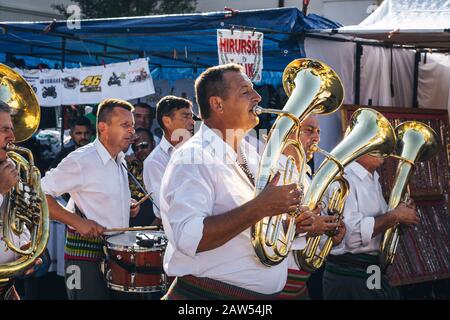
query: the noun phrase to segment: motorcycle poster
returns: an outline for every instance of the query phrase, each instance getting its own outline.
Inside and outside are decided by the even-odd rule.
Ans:
[[[104,66],[103,74],[102,89],[102,98],[114,97],[122,99],[129,99],[127,80],[126,80],[129,63],[125,62],[123,63],[117,63]]]
[[[83,104],[96,104],[107,98],[118,98],[130,100],[144,97],[155,93],[153,82],[146,59],[139,59],[128,62],[116,63],[99,66],[76,68],[67,68],[63,70],[55,69],[46,69],[18,70],[19,73],[23,75],[35,92],[42,107],[49,107],[62,105]]]
[[[37,93],[38,99],[40,104],[46,106],[57,106],[61,105],[61,77],[62,73],[61,70],[51,69],[46,69],[41,71],[39,81],[40,87],[41,88],[37,87]]]
[[[80,84],[80,69],[76,68],[72,69],[64,69],[64,71],[61,79],[62,83],[61,90],[61,98],[64,104],[78,104],[79,100]]]
[[[102,99],[102,82],[104,81],[103,76],[104,66],[96,66],[92,67],[81,68],[80,73],[79,101],[79,104],[99,103]]]
[[[138,59],[130,62],[128,67],[127,74],[127,81],[128,93],[129,99],[134,99],[140,97],[146,96],[155,93],[154,88],[152,77],[151,77],[147,61],[146,59]]]

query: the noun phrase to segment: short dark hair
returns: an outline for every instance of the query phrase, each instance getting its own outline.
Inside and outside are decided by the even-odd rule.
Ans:
[[[101,122],[109,122],[111,119],[112,114],[115,108],[121,108],[127,110],[131,112],[135,109],[134,108],[129,102],[121,99],[109,98],[104,100],[98,105],[97,116],[97,132],[98,130],[98,123]]]
[[[11,107],[6,103],[0,100],[0,112],[11,114]]]
[[[87,117],[83,116],[78,116],[80,117],[73,118],[70,122],[70,129],[73,130],[74,130],[75,126],[84,126],[89,128],[90,130],[92,126],[91,123],[91,122]]]
[[[211,96],[218,96],[223,98],[227,98],[228,88],[223,78],[223,74],[227,72],[244,72],[243,67],[237,64],[233,63],[211,67],[206,70],[197,78],[195,82],[195,86],[196,100],[199,107],[200,117],[204,120],[209,118],[210,114],[210,109],[209,100]]]
[[[167,116],[171,117],[174,111],[185,108],[192,108],[192,102],[187,99],[171,95],[168,95],[159,100],[156,107],[156,113],[157,121],[160,127],[164,130],[164,125],[162,120],[163,116]]]
[[[134,105],[135,110],[137,107],[144,108],[150,111],[150,118],[153,119],[155,118],[155,108],[150,106],[149,104],[143,102],[139,102]]]
[[[149,130],[145,128],[138,128],[135,130],[135,134],[138,135],[143,132],[147,133],[151,140],[154,142],[154,137],[150,130]]]

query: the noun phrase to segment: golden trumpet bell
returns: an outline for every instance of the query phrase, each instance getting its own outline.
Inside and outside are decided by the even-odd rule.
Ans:
[[[414,167],[417,162],[423,162],[428,160],[435,156],[439,150],[439,144],[437,135],[433,129],[423,123],[416,121],[407,121],[398,125],[395,130],[397,136],[396,155],[391,155],[400,160],[398,164],[395,176],[395,181],[392,187],[388,205],[388,210],[393,210],[402,202],[409,198],[408,185],[410,177],[413,173]],[[384,232],[383,238],[380,247],[380,263],[383,269],[387,268],[394,260],[400,236],[398,226],[397,225],[388,229]]]
[[[10,144],[6,148],[8,157],[15,165],[19,173],[20,181],[4,196],[2,212],[0,210],[0,218],[2,226],[2,239],[10,250],[14,252],[19,256],[16,260],[0,264],[0,284],[6,282],[11,278],[20,275],[34,264],[36,260],[45,250],[49,236],[49,214],[47,202],[40,184],[40,171],[34,164],[33,155],[30,150]],[[7,66],[0,64],[0,99],[11,107],[11,115],[15,134],[16,142],[26,141],[38,128],[40,121],[40,108],[34,91],[21,75]],[[19,237],[26,229],[30,232],[30,245],[26,250],[18,246],[12,235]]]
[[[29,139],[38,128],[40,121],[40,107],[34,91],[22,76],[6,65],[0,64],[0,100],[8,104],[11,108],[11,115],[14,127],[16,142],[21,142]]]

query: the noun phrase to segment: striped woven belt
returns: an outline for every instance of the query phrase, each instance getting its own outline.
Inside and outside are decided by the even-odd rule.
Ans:
[[[67,260],[76,260],[95,261],[99,261],[103,259],[105,255],[103,249],[103,244],[104,242],[102,238],[92,238],[84,237],[75,231],[68,228],[67,231],[67,235],[65,247],[65,253],[64,258]]]
[[[269,295],[263,294],[235,286],[208,278],[201,278],[188,275],[190,276],[177,277],[172,284],[167,293],[161,300],[272,300],[277,298],[278,293]]]
[[[288,276],[286,284],[281,293],[279,294],[278,299],[303,300],[309,300],[309,294],[307,286],[307,281],[311,274],[308,272],[302,270],[288,269]]]

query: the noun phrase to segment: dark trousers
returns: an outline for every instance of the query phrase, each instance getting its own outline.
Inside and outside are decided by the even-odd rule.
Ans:
[[[323,298],[326,300],[392,300],[399,299],[399,294],[397,290],[389,285],[388,280],[383,272],[378,273],[379,279],[377,286],[372,285],[372,281],[374,274],[367,271],[368,267],[377,268],[378,257],[374,256],[370,256],[365,254],[346,254],[341,256],[336,256],[330,255],[327,262],[323,276]]]

